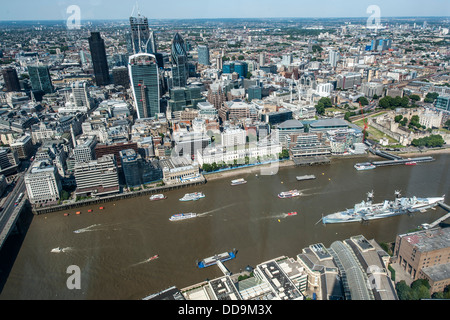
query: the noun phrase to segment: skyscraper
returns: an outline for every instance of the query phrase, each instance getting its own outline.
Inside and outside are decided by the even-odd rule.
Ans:
[[[11,67],[9,68],[2,69],[2,73],[5,84],[5,87],[8,92],[16,92],[21,90],[20,83],[18,78],[16,69]]]
[[[179,33],[176,33],[173,39],[172,44],[171,52],[172,66],[172,79],[173,87],[185,87],[187,83],[188,73],[188,69],[187,60],[188,58],[186,48],[184,41]]]
[[[129,57],[129,72],[135,105],[139,119],[153,117],[160,112],[160,90],[159,71],[155,55],[146,53],[140,53]]]
[[[33,91],[34,90],[42,91],[45,93],[53,93],[53,87],[49,70],[48,66],[40,64],[40,65],[29,66],[27,67]]]
[[[339,61],[339,53],[333,50],[330,50],[329,55],[329,62],[330,64],[333,68],[337,66],[337,62]]]
[[[156,41],[153,31],[150,31],[147,17],[139,15],[136,17],[130,17],[130,22],[131,32],[127,34],[127,47],[129,54],[145,53],[156,54],[157,50]]]
[[[91,32],[91,36],[88,39],[91,53],[95,79],[98,86],[102,86],[110,84],[109,77],[109,71],[106,54],[105,46],[104,41],[101,37],[99,32]]]
[[[198,62],[201,64],[209,66],[210,64],[210,60],[209,47],[206,45],[199,45],[198,48]]]

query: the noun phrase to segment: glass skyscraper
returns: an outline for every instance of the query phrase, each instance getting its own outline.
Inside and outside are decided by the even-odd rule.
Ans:
[[[109,72],[104,41],[101,37],[99,32],[91,32],[90,38],[88,38],[91,55],[94,71],[95,80],[97,85],[100,86],[108,85],[110,83],[109,76]]]
[[[210,60],[209,47],[206,45],[199,45],[198,48],[198,62],[201,64],[206,65],[210,65]]]
[[[188,59],[185,42],[184,41],[179,33],[176,33],[173,39],[172,44],[171,52],[172,66],[172,87],[185,87],[187,83],[188,73],[188,63],[187,59]]]
[[[148,20],[145,16],[138,15],[137,17],[130,17],[130,22],[131,32],[127,34],[127,49],[130,55],[140,53],[145,53],[156,54],[157,50],[157,47],[154,33],[149,29]]]
[[[153,117],[160,112],[160,90],[159,71],[155,55],[144,53],[140,53],[129,57],[129,72],[134,100],[139,119]]]
[[[33,66],[29,66],[27,67],[31,84],[33,90],[42,91],[45,93],[53,93],[53,86],[48,66],[42,65],[35,65]]]

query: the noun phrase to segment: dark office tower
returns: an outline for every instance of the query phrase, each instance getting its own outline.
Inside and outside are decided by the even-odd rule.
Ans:
[[[129,88],[130,86],[130,78],[128,72],[128,68],[126,67],[123,66],[119,67],[114,67],[112,70],[113,81],[114,85],[118,86],[122,86],[125,88]]]
[[[2,73],[5,84],[5,87],[8,92],[14,92],[21,91],[20,83],[18,78],[17,73],[15,68],[4,68],[6,69],[2,69]]]
[[[139,119],[153,117],[160,112],[160,88],[159,71],[155,55],[144,53],[133,55],[129,57],[129,72],[135,105]]]
[[[172,42],[171,54],[172,62],[172,76],[173,78],[172,83],[173,87],[185,87],[187,83],[188,73],[188,63],[187,58],[188,60],[185,43],[180,34],[176,33]]]
[[[53,93],[53,87],[49,70],[48,66],[42,65],[35,65],[33,66],[29,66],[27,67],[31,84],[33,90],[37,91],[41,91],[46,94]]]
[[[102,86],[110,84],[109,77],[109,71],[106,54],[105,46],[104,41],[101,37],[99,32],[91,32],[91,36],[88,38],[93,66],[95,79],[98,86]]]

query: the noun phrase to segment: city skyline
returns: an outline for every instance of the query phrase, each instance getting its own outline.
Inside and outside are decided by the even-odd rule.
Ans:
[[[74,1],[61,0],[56,3],[52,0],[43,0],[38,3],[27,0],[20,2],[10,2],[2,4],[2,10],[0,14],[0,21],[55,20],[65,20],[71,15],[67,11],[68,6],[77,5],[80,9],[81,20],[127,19],[132,14],[136,15],[137,11],[151,19],[215,19],[238,18],[361,18],[368,17],[372,14],[367,12],[367,8],[372,5],[377,5],[380,9],[381,18],[386,17],[441,17],[450,16],[450,6],[438,0],[430,0],[425,7],[422,1],[417,0],[411,1],[375,1],[369,0],[359,1],[353,0],[343,1],[323,0],[320,6],[308,1],[302,1],[284,0],[281,5],[273,6],[273,1],[265,0],[260,1],[248,0],[243,3],[235,0],[229,1],[226,6],[206,0],[184,1],[178,1],[172,2],[171,10],[167,10],[164,3],[125,1],[82,0]]]

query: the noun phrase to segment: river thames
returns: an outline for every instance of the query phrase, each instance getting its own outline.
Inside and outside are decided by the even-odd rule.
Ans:
[[[103,210],[99,210],[99,205],[70,210],[70,216],[64,216],[65,211],[34,216],[24,236],[11,236],[0,255],[1,261],[1,299],[139,299],[172,286],[180,289],[208,279],[212,279],[224,275],[216,265],[202,270],[196,266],[196,261],[225,251],[238,250],[236,259],[224,263],[233,274],[243,270],[247,265],[254,266],[267,260],[282,256],[295,257],[305,246],[322,242],[327,248],[334,241],[361,234],[380,243],[394,241],[397,234],[406,232],[424,223],[431,223],[446,213],[441,207],[411,216],[407,215],[372,221],[366,225],[360,223],[325,225],[318,223],[322,216],[352,207],[356,203],[366,199],[367,192],[374,191],[374,203],[393,198],[395,190],[400,190],[403,196],[431,197],[445,195],[447,204],[450,194],[450,154],[436,154],[433,162],[409,166],[380,167],[367,171],[356,171],[352,165],[365,159],[334,159],[331,165],[304,167],[283,167],[274,175],[261,175],[257,172],[242,174],[234,177],[209,181],[204,185],[176,190],[165,193],[168,199],[160,201],[150,201],[148,196],[106,203]],[[80,289],[68,289],[66,282],[70,275],[66,270],[71,265],[79,266],[81,273]],[[202,191],[207,197],[193,202],[180,202],[180,198],[187,192]],[[197,212],[198,218],[174,222],[168,221],[171,214]],[[292,189],[302,190],[303,196],[289,199],[279,199],[276,194]],[[296,175],[316,175],[315,180],[297,182]],[[230,181],[237,178],[247,179],[247,184],[231,186]],[[286,216],[291,211],[299,212],[296,216]],[[151,261],[147,259],[157,254],[159,258]],[[58,248],[64,248],[63,252],[51,252]],[[74,211],[82,211],[79,216]]]

